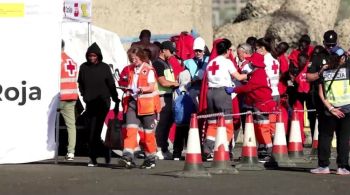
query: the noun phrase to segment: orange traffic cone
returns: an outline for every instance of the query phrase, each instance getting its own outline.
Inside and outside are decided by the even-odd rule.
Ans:
[[[310,154],[310,160],[316,160],[318,156],[318,134],[319,136],[318,127],[318,121],[316,118],[315,128],[313,136],[312,147]]]
[[[226,128],[225,124],[225,120],[223,116],[219,116],[217,126],[217,131],[216,135],[214,153],[214,157],[211,170],[209,168],[210,173],[217,174],[236,174],[238,173],[237,169],[233,168],[230,161],[229,155],[228,144]]]
[[[289,159],[288,154],[287,144],[285,132],[285,126],[282,119],[282,114],[278,114],[277,117],[275,134],[273,142],[272,157],[271,161],[266,164],[268,165],[281,167],[295,167],[296,165]]]
[[[295,110],[293,113],[291,124],[291,128],[289,137],[289,141],[288,150],[289,158],[294,162],[305,162],[305,158],[304,157],[302,141],[300,129],[300,125],[297,115],[298,117],[298,113]]]
[[[191,178],[207,177],[205,178],[211,177],[210,173],[206,171],[203,165],[201,152],[200,143],[199,131],[198,128],[197,117],[196,113],[191,115],[190,127],[188,136],[187,147],[187,151],[186,155],[185,162],[184,170],[177,174],[178,177],[193,177]]]
[[[258,162],[257,151],[255,134],[254,130],[253,117],[251,113],[248,113],[246,117],[246,122],[244,132],[244,137],[242,151],[241,158],[242,158],[240,163],[235,167],[239,170],[263,170],[265,169],[263,165]]]

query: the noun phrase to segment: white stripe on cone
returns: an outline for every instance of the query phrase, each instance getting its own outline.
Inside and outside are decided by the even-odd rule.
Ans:
[[[274,138],[273,143],[275,145],[287,145],[285,137],[285,133],[284,124],[279,122],[277,123],[276,124],[276,129]]]
[[[256,147],[256,141],[254,129],[254,124],[252,123],[246,123],[245,125],[245,129],[244,133],[246,134],[244,137],[243,146],[252,147]]]
[[[200,145],[199,132],[198,128],[190,128],[188,137],[187,146],[187,153],[190,154],[200,154],[201,152]]]
[[[313,136],[313,140],[318,140],[319,131],[318,130],[318,119],[316,119],[315,126],[314,135]]]
[[[214,151],[218,151],[218,147],[223,144],[224,146],[225,151],[228,151],[228,144],[226,132],[226,127],[218,127],[217,129],[216,140],[215,144]]]
[[[294,119],[291,123],[291,130],[289,138],[289,142],[292,142],[297,143],[302,142],[301,137],[300,129],[300,125],[299,121],[295,120]]]

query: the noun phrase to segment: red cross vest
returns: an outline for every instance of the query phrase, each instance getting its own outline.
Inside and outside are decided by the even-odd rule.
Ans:
[[[71,100],[77,100],[78,98],[77,79],[78,67],[76,63],[64,52],[62,52],[61,55],[61,69],[60,90],[60,100],[66,101]]]
[[[146,115],[151,115],[160,112],[161,108],[159,94],[157,84],[154,91],[150,93],[139,94],[137,97],[137,113],[139,116]],[[150,70],[154,70],[151,66],[147,65],[143,65],[138,76],[137,86],[138,88],[142,87],[146,87],[149,85],[148,82],[148,75]],[[133,80],[133,78],[135,74],[134,70],[134,66],[131,66],[130,69],[128,80],[128,88],[131,88]],[[123,107],[125,113],[127,111],[129,99],[132,98],[129,93],[129,95],[123,99]]]

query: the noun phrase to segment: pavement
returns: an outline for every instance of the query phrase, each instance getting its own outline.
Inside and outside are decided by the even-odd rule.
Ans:
[[[87,167],[88,157],[76,157],[73,162],[65,161],[63,156],[59,156],[59,164],[54,164],[53,160],[25,164],[7,165],[0,165],[0,195],[15,194],[125,194],[189,194],[194,195],[213,194],[217,195],[226,194],[254,194],[265,195],[314,194],[335,194],[339,195],[350,194],[350,176],[341,176],[333,174],[325,175],[314,175],[309,173],[310,169],[316,167],[316,160],[309,163],[297,164],[296,168],[282,168],[274,170],[252,171],[241,171],[236,175],[213,175],[212,178],[177,178],[173,176],[184,168],[184,161],[157,161],[157,166],[155,169],[145,170],[136,168],[129,170],[118,167],[118,158],[112,158],[111,165],[100,164],[100,167]],[[336,168],[333,158],[331,166],[334,173]],[[204,166],[208,168],[211,166],[211,162],[205,162]],[[136,163],[140,166],[142,159],[138,159]],[[99,161],[103,162],[102,157]]]

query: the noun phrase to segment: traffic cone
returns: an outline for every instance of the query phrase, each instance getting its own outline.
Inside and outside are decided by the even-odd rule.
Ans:
[[[310,160],[316,160],[318,155],[318,134],[319,136],[318,127],[318,120],[316,119],[314,134],[313,136],[312,147],[310,154]]]
[[[258,162],[257,151],[255,134],[254,130],[253,117],[251,113],[248,113],[246,117],[246,121],[245,125],[244,134],[243,144],[241,158],[241,162],[235,167],[239,170],[256,170],[256,171],[265,169],[263,165]]]
[[[206,178],[211,177],[210,173],[206,171],[203,165],[201,152],[200,141],[198,126],[197,120],[197,116],[196,114],[192,114],[191,116],[189,134],[188,133],[187,149],[185,161],[184,170],[177,174],[177,178],[178,177],[203,178],[204,176]]]
[[[291,124],[291,128],[289,138],[288,150],[289,158],[294,162],[305,162],[306,160],[304,156],[303,150],[303,146],[301,136],[300,124],[298,118],[298,114],[295,110],[293,113]]]
[[[215,142],[214,153],[214,157],[211,169],[209,169],[209,172],[215,174],[236,174],[238,173],[237,169],[233,168],[230,161],[228,146],[227,133],[226,131],[225,120],[223,116],[220,116],[218,120],[217,127],[218,125],[217,130]]]
[[[275,134],[273,142],[272,156],[271,161],[266,164],[266,165],[282,167],[295,167],[296,165],[289,159],[288,155],[288,151],[286,138],[285,131],[285,126],[282,119],[282,114],[278,114],[277,117]]]

